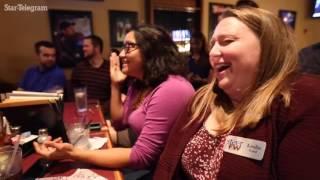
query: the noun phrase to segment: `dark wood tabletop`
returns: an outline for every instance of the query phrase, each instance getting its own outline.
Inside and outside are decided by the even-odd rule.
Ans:
[[[90,164],[77,161],[69,160],[63,160],[58,162],[54,162],[48,169],[43,177],[67,176],[71,175],[79,168],[89,169],[98,174],[104,177],[108,178],[108,180],[123,180],[123,175],[119,170],[115,169],[106,168],[95,166]],[[88,106],[88,118],[93,122],[99,122],[101,125],[101,131],[96,131],[90,132],[90,137],[109,137],[108,129],[106,125],[104,117],[102,113],[100,105],[91,101]],[[76,120],[76,111],[74,103],[64,103],[64,108],[63,121],[68,123]],[[33,153],[23,159],[23,164],[22,166],[23,174],[27,173],[41,158],[38,154]],[[112,148],[112,144],[109,139],[106,144],[101,148]]]

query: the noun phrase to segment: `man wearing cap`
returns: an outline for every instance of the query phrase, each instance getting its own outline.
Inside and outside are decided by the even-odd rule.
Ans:
[[[82,49],[83,34],[79,32],[76,32],[75,27],[75,22],[64,21],[62,22],[61,22],[59,27],[60,31],[60,33],[56,36],[55,41],[55,43],[57,46],[58,55],[57,60],[57,64],[62,67],[74,67],[83,58]]]
[[[35,66],[30,67],[25,73],[19,85],[19,90],[33,91],[42,92],[53,92],[59,90],[63,90],[65,81],[65,76],[63,70],[59,68],[56,64],[56,51],[54,46],[51,42],[47,41],[39,41],[35,43],[35,50],[39,60],[39,64]]]

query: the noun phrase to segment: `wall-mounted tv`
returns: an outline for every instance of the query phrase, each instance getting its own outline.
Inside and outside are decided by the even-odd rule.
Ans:
[[[185,53],[189,52],[190,48],[190,44],[191,34],[189,30],[187,29],[179,29],[177,30],[172,30],[171,33],[173,41],[175,42],[178,47],[179,52],[184,53]]]
[[[313,5],[313,9],[312,16],[314,18],[320,18],[320,0],[315,0]]]

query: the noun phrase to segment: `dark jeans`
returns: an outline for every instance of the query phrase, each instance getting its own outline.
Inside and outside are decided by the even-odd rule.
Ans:
[[[124,177],[125,180],[152,180],[153,175],[153,171],[145,169],[143,170],[136,170],[125,168],[120,171],[123,173]]]

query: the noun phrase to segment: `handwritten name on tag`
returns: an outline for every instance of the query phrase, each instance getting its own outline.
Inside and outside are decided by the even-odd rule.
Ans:
[[[225,142],[223,150],[230,153],[245,157],[257,160],[262,160],[265,152],[266,146],[266,142],[263,141],[246,138],[230,135],[228,135]]]

